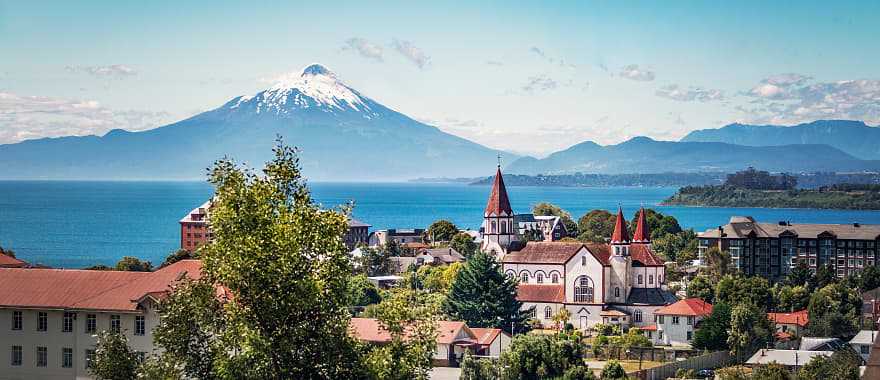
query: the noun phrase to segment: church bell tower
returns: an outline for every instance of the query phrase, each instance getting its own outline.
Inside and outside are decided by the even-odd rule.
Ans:
[[[484,219],[482,227],[483,232],[482,234],[483,238],[481,248],[485,252],[494,254],[496,258],[500,259],[506,254],[511,243],[517,241],[517,226],[515,225],[513,212],[509,202],[508,196],[499,164],[496,173],[493,185],[484,213]]]

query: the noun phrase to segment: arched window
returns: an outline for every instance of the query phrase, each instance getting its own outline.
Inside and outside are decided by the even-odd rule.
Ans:
[[[558,275],[557,273],[552,273],[551,276],[551,281],[553,284],[557,284],[559,280]]]
[[[552,317],[552,310],[550,306],[546,306],[544,310],[544,319],[551,319]]]
[[[589,277],[585,276],[579,276],[575,281],[574,294],[574,298],[575,302],[594,302],[594,292],[593,281]]]
[[[615,287],[615,297],[620,297],[620,289],[619,287]]]
[[[643,284],[643,275],[639,274],[637,278],[638,284]]]
[[[648,279],[649,281],[648,283],[652,285],[653,285],[654,281],[654,279],[653,275],[649,275]]]
[[[536,283],[541,284],[543,283],[544,278],[544,274],[542,273],[537,273],[536,278]]]
[[[492,233],[496,233],[497,229],[497,222],[494,220],[492,220],[491,223],[491,227],[489,232]]]
[[[501,223],[501,232],[502,234],[506,234],[507,232],[507,222],[506,220],[502,220]]]
[[[525,283],[526,284],[528,283],[528,279],[529,275],[527,272],[521,272],[521,283]]]
[[[642,322],[642,311],[640,310],[636,310],[634,314],[633,321],[636,322]]]
[[[510,278],[514,278],[516,277],[516,273],[514,271],[510,270],[509,269],[506,273]]]

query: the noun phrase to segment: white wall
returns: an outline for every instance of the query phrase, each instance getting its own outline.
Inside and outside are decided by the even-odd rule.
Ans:
[[[690,346],[692,340],[687,340],[687,333],[691,332],[691,338],[693,338],[693,334],[695,330],[695,325],[703,318],[699,317],[694,317],[694,323],[689,326],[687,316],[679,316],[679,324],[673,324],[673,315],[663,315],[663,323],[657,322],[658,333],[662,331],[663,332],[663,336],[662,340],[655,336],[655,340],[658,344],[678,346]]]
[[[559,282],[555,285],[563,284],[565,277],[565,266],[558,264],[531,264],[505,263],[502,265],[504,274],[508,274],[512,271],[515,275],[517,282],[521,282],[521,277],[523,273],[528,273],[528,284],[537,284],[537,275],[539,271],[544,274],[543,285],[553,285],[551,273],[558,273]]]
[[[603,285],[603,266],[586,248],[582,248],[579,252],[572,257],[565,265],[565,299],[566,303],[574,303],[574,292],[575,282],[577,278],[583,275],[589,276],[592,280],[594,285],[594,303],[602,303]],[[583,265],[583,257],[586,257],[586,265]],[[575,324],[576,328],[579,325]]]

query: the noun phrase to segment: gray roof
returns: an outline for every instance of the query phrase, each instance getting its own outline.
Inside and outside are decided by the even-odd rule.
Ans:
[[[803,337],[801,340],[799,348],[801,350],[811,351],[816,350],[831,350],[833,351],[844,347],[844,343],[840,339],[836,338]]]
[[[771,223],[756,222],[753,217],[733,216],[728,224],[721,226],[721,231],[717,228],[707,230],[699,234],[700,237],[711,238],[725,237],[730,238],[744,238],[753,232],[758,237],[777,237],[786,232],[805,238],[817,238],[820,234],[829,233],[840,239],[863,240],[876,240],[880,235],[880,225],[861,224],[857,223],[851,224],[804,224],[783,222]]]
[[[818,351],[796,350],[761,349],[745,362],[748,364],[765,364],[776,363],[787,366],[802,366],[809,362],[813,357],[820,356],[829,356],[833,354],[833,351]]]
[[[532,214],[515,214],[514,217],[514,222],[517,223],[532,222],[536,222],[535,216]]]
[[[659,305],[667,305],[678,301],[678,298],[672,293],[663,289],[651,288],[632,288],[632,289],[627,299],[627,304]]]
[[[849,341],[850,344],[869,345],[873,344],[875,338],[877,337],[878,333],[877,331],[865,330],[861,330],[858,334]]]
[[[424,250],[425,253],[445,263],[449,263],[458,262],[464,261],[464,257],[458,252],[454,248],[448,247],[450,248],[429,248]]]
[[[356,219],[352,218],[350,218],[348,223],[349,227],[370,227],[372,226]]]

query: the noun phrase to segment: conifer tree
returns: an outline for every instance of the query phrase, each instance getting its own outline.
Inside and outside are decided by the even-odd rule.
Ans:
[[[483,252],[478,252],[469,260],[459,272],[443,305],[443,311],[448,315],[454,318],[465,322],[471,327],[484,327],[499,328],[509,333],[520,333],[528,330],[525,321],[532,315],[532,310],[521,310],[522,303],[516,299],[516,291],[517,285],[515,280],[503,274],[499,265],[494,258]]]

